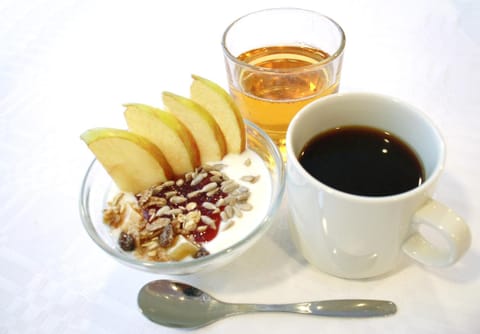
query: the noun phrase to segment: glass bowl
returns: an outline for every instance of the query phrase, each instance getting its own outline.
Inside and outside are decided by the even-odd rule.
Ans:
[[[101,164],[96,159],[92,162],[87,171],[82,184],[80,198],[80,213],[83,224],[86,230],[95,243],[106,252],[122,263],[138,269],[161,274],[178,275],[192,274],[201,271],[214,269],[231,261],[239,256],[256,242],[265,233],[272,223],[273,217],[281,203],[284,191],[285,177],[285,171],[282,157],[277,147],[265,132],[251,122],[245,120],[246,125],[247,147],[258,154],[264,162],[270,173],[271,179],[271,196],[266,213],[256,227],[245,237],[221,251],[200,258],[174,262],[156,262],[137,259],[133,254],[123,251],[119,246],[116,239],[112,235],[110,227],[103,223],[103,212],[110,194],[115,187],[114,183]]]

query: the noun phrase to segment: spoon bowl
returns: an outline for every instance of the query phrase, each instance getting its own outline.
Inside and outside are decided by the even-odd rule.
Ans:
[[[396,305],[390,301],[363,299],[352,299],[317,301],[289,304],[236,304],[223,302],[216,299],[202,290],[187,284],[169,280],[156,280],[144,285],[138,295],[138,304],[144,315],[153,322],[169,327],[186,328],[195,328],[207,325],[228,316],[254,312],[284,312],[336,317],[373,317],[390,315],[396,313]]]

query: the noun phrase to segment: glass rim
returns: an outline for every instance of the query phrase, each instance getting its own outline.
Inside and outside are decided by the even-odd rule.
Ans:
[[[250,69],[251,70],[261,72],[268,72],[280,74],[282,73],[303,72],[313,70],[317,68],[322,67],[326,64],[330,63],[341,56],[344,51],[346,43],[346,37],[342,28],[338,23],[328,16],[312,10],[293,7],[278,7],[276,8],[269,8],[251,12],[239,17],[228,25],[223,34],[221,43],[224,54],[228,59],[237,64]],[[314,64],[299,67],[291,69],[273,69],[256,66],[240,60],[230,52],[226,42],[229,31],[240,21],[250,16],[266,12],[272,12],[274,11],[278,12],[285,11],[293,11],[302,12],[315,15],[323,18],[330,22],[336,28],[340,35],[340,43],[335,52],[331,54],[326,58],[319,62]],[[302,45],[298,44],[285,44],[285,46],[310,46],[306,44]]]

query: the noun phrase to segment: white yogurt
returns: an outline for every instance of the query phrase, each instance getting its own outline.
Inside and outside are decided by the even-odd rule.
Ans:
[[[233,217],[234,224],[225,229],[229,223],[222,222],[220,229],[216,237],[212,240],[202,245],[212,254],[219,252],[231,246],[244,238],[257,228],[266,214],[271,200],[272,190],[272,183],[269,171],[265,163],[254,151],[248,149],[240,154],[230,154],[224,157],[220,163],[227,165],[222,172],[241,185],[248,187],[251,193],[248,201],[254,208],[249,211],[242,211],[242,217]],[[241,177],[246,175],[260,176],[257,182],[253,183],[242,181]],[[248,167],[244,164],[247,159],[250,159],[251,163]]]
[[[226,249],[245,238],[261,224],[268,210],[270,204],[272,193],[272,180],[268,169],[265,163],[260,156],[251,150],[247,149],[242,154],[227,154],[221,161],[209,163],[210,165],[221,164],[226,166],[220,171],[240,185],[248,188],[250,192],[250,196],[247,203],[251,204],[252,209],[247,211],[241,211],[242,217],[235,216],[227,221],[222,221],[217,235],[210,241],[201,244],[211,255],[222,251]],[[128,214],[126,218],[118,228],[111,229],[112,236],[116,241],[120,233],[124,226],[128,226]],[[132,193],[122,197],[122,202],[127,205],[131,205],[135,206],[136,198]],[[241,178],[248,175],[258,177],[255,183],[241,180]],[[121,192],[115,187],[108,195],[109,201]],[[181,261],[192,260],[190,255]],[[249,165],[245,162],[249,160]]]

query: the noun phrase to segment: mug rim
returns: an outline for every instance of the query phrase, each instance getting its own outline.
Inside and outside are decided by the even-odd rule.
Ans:
[[[326,96],[312,102],[303,107],[292,119],[287,129],[286,140],[287,164],[292,164],[298,173],[312,185],[323,190],[323,191],[344,199],[353,200],[368,203],[377,203],[401,200],[405,198],[415,196],[429,188],[435,183],[441,173],[444,169],[446,157],[446,148],[445,141],[438,127],[428,115],[419,108],[409,103],[395,97],[385,94],[366,92],[347,92],[345,93],[337,93]],[[400,104],[405,108],[416,114],[424,120],[432,129],[438,140],[439,146],[439,155],[437,163],[429,176],[426,176],[426,180],[418,186],[409,190],[397,194],[380,196],[372,196],[353,194],[336,189],[318,180],[305,170],[294,153],[292,141],[292,133],[295,126],[304,115],[314,109],[319,105],[324,104],[330,100],[349,98],[354,98],[367,97],[371,99],[387,101],[391,103]]]
[[[230,61],[243,67],[248,68],[253,71],[273,73],[280,74],[285,72],[284,70],[280,69],[265,68],[250,64],[239,59],[231,53],[230,49],[227,45],[227,36],[230,30],[240,21],[251,16],[268,12],[294,11],[312,14],[323,18],[330,22],[336,28],[340,35],[340,42],[335,52],[328,57],[317,63],[305,66],[299,67],[295,70],[298,72],[314,70],[332,62],[343,55],[346,43],[346,36],[342,27],[333,19],[323,14],[312,10],[294,7],[276,7],[274,8],[267,8],[247,13],[237,18],[229,24],[222,35],[221,44],[224,54]],[[293,72],[293,69],[289,69],[289,73]]]

